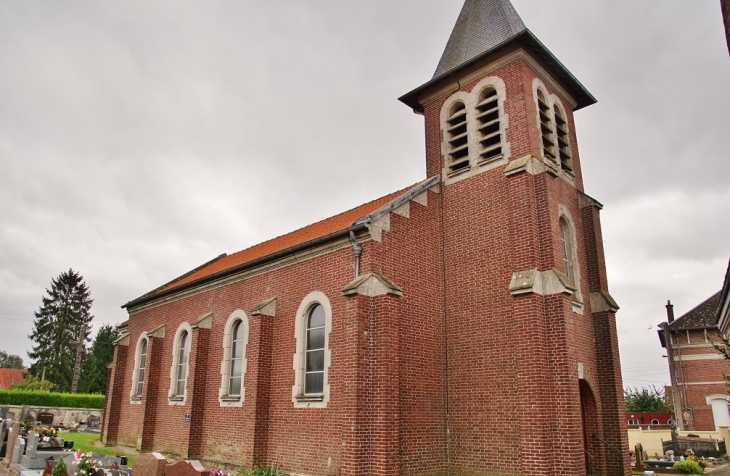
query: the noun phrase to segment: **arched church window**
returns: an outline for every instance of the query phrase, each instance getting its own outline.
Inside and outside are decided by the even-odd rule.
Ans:
[[[325,313],[322,304],[316,304],[310,309],[307,322],[306,337],[306,361],[304,387],[304,394],[319,394],[323,393],[324,373],[325,330]]]
[[[560,232],[563,261],[563,266],[564,272],[573,283],[575,283],[575,278],[573,258],[573,253],[572,234],[570,228],[570,226],[565,218],[561,216],[560,221]]]
[[[145,338],[141,340],[139,345],[138,350],[137,366],[135,370],[136,377],[135,382],[135,387],[134,396],[141,398],[144,384],[146,362],[147,358],[147,339]]]

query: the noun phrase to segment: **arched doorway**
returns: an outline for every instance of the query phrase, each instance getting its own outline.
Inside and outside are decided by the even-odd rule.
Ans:
[[[583,445],[586,475],[599,474],[603,474],[603,456],[600,445],[591,435],[598,433],[599,424],[597,406],[591,389],[585,380],[580,379],[579,384],[581,403],[581,409],[583,440]]]

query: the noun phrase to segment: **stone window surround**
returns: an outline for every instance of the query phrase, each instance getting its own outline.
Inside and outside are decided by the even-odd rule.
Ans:
[[[221,363],[221,382],[219,392],[219,402],[221,407],[241,407],[245,398],[245,388],[244,384],[247,367],[246,351],[249,340],[249,320],[247,315],[242,309],[236,309],[230,315],[227,321],[224,329],[223,344],[223,359]],[[230,366],[232,342],[232,334],[234,326],[239,320],[244,327],[243,354],[241,374],[241,391],[240,395],[232,396],[228,394],[230,382]]]
[[[185,386],[183,395],[177,395],[176,393],[178,376],[178,371],[180,347],[180,343],[183,332],[187,332],[187,337],[191,347],[192,345],[192,328],[188,322],[183,322],[178,328],[174,337],[173,356],[170,372],[170,386],[168,394],[168,405],[184,405],[187,397],[187,386],[189,374],[189,353],[188,356],[188,364],[186,365]]]
[[[534,77],[532,84],[533,99],[536,107],[536,113],[535,117],[537,130],[541,132],[541,123],[538,102],[538,90],[541,91],[547,104],[551,122],[551,128],[553,135],[552,140],[556,148],[556,162],[545,157],[542,148],[542,139],[540,143],[541,159],[554,175],[559,175],[570,183],[574,184],[574,174],[573,170],[566,170],[561,166],[558,148],[557,131],[557,123],[554,113],[555,107],[559,108],[563,114],[566,123],[565,128],[567,132],[568,142],[571,143],[571,135],[568,123],[568,116],[561,100],[556,94],[547,94],[547,88],[540,78]],[[571,158],[573,153],[571,144]]]
[[[568,257],[571,263],[572,267],[574,285],[576,289],[573,294],[573,310],[579,314],[583,314],[583,299],[580,288],[581,277],[577,251],[577,239],[575,222],[566,206],[559,204],[558,209],[559,227],[560,225],[560,220],[564,220],[567,225],[569,236],[569,249],[571,256]]]
[[[132,386],[130,394],[130,404],[141,404],[141,397],[144,389],[145,379],[147,381],[149,365],[149,351],[148,332],[143,331],[137,341],[135,349],[135,355],[132,379]],[[140,354],[143,341],[147,344],[145,370],[145,377],[143,381],[143,390],[138,395],[135,391],[139,382],[138,381],[138,373],[140,362]]]
[[[326,295],[320,291],[312,291],[301,301],[295,317],[295,329],[296,351],[293,357],[293,368],[295,375],[295,381],[292,387],[292,401],[295,408],[326,408],[330,397],[330,387],[328,383],[328,372],[331,362],[331,352],[329,346],[329,337],[332,327],[332,310],[330,302]],[[315,395],[304,395],[304,373],[306,361],[305,355],[306,343],[306,325],[310,310],[316,304],[320,304],[325,310],[325,344],[323,393]]]
[[[506,89],[504,81],[496,76],[489,76],[479,81],[471,90],[471,92],[459,91],[451,95],[441,106],[439,121],[442,135],[441,152],[443,162],[442,167],[442,178],[445,185],[456,182],[499,166],[507,164],[511,156],[510,145],[506,138],[506,130],[508,126],[508,116],[505,112],[504,105],[506,98]],[[480,96],[484,90],[490,87],[494,89],[498,97],[500,134],[502,147],[502,154],[487,160],[480,161],[480,152],[479,135],[477,130],[476,107]],[[467,116],[467,127],[469,150],[469,167],[453,172],[449,172],[449,143],[446,123],[453,105],[459,101],[465,104]]]

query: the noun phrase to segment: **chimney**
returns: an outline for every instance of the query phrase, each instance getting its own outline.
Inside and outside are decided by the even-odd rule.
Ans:
[[[674,321],[674,317],[673,306],[670,300],[668,300],[666,306],[665,305],[667,312],[667,320],[670,324]]]

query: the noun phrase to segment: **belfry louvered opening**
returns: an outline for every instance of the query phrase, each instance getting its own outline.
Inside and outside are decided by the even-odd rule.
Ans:
[[[461,102],[456,102],[452,107],[449,115],[447,119],[447,129],[449,149],[449,172],[455,172],[469,167],[469,159],[467,121],[467,113],[465,105]]]
[[[554,138],[553,123],[551,110],[542,91],[538,89],[537,94],[538,108],[543,150],[543,154],[545,157],[557,162],[557,155],[556,155]]]
[[[476,108],[477,130],[479,138],[480,150],[480,161],[487,161],[498,157],[502,155],[502,141],[500,125],[499,98],[495,89],[491,88],[486,88],[480,95]]]
[[[561,166],[564,170],[572,171],[572,157],[566,120],[560,109],[556,106],[554,109],[554,115],[556,124],[556,128],[558,145],[558,150]]]

